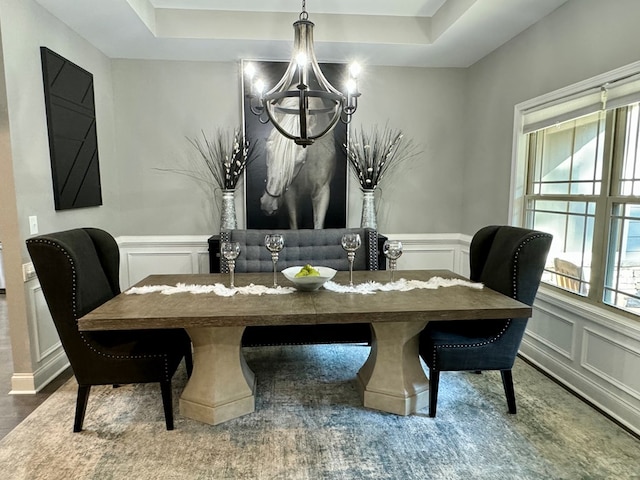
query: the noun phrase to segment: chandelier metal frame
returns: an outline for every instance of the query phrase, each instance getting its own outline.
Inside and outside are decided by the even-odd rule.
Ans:
[[[304,147],[313,144],[316,139],[325,135],[333,129],[339,120],[347,124],[357,109],[360,93],[357,86],[358,66],[353,64],[349,69],[349,76],[344,93],[333,87],[323,74],[314,52],[313,33],[314,23],[308,20],[305,0],[302,0],[302,9],[298,21],[294,22],[294,46],[291,60],[284,74],[275,86],[265,93],[264,83],[259,78],[254,81],[255,69],[248,68],[247,73],[251,86],[248,96],[251,112],[258,117],[260,122],[265,124],[270,121],[281,134]],[[329,119],[326,125],[314,130],[312,126],[318,115],[326,115]],[[297,116],[297,121],[295,127],[282,125],[281,118],[292,115]],[[317,107],[312,99],[321,99],[322,107]]]

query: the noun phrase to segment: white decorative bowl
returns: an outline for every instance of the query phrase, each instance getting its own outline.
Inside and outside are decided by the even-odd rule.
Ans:
[[[314,267],[320,274],[320,276],[311,276],[295,277],[296,274],[299,273],[303,266],[293,266],[282,270],[283,275],[294,284],[297,290],[306,291],[313,291],[318,289],[326,282],[334,277],[337,271],[329,267],[315,266]]]

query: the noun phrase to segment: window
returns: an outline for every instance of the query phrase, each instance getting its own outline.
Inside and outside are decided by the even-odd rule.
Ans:
[[[527,135],[527,168],[524,201],[525,222],[527,226],[552,233],[554,238],[542,281],[594,302],[608,305],[640,316],[640,103],[634,103],[613,109],[597,111],[533,131]]]

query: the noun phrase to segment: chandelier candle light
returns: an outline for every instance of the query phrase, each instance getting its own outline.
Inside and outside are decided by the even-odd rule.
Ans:
[[[303,147],[313,144],[314,140],[323,136],[333,129],[339,119],[348,124],[357,108],[357,100],[360,95],[357,84],[360,68],[356,63],[349,67],[349,77],[346,83],[344,94],[332,86],[322,73],[314,52],[313,35],[314,23],[308,20],[305,0],[303,0],[299,20],[294,23],[294,47],[291,60],[283,76],[275,86],[265,93],[266,87],[263,80],[256,77],[257,73],[254,64],[248,64],[245,68],[245,73],[251,86],[248,96],[252,113],[256,115],[261,123],[271,122],[280,133]]]

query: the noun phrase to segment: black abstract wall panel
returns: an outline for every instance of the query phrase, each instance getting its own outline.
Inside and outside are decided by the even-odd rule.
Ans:
[[[93,75],[85,70],[45,47],[41,47],[41,54],[52,173],[55,209],[60,210],[102,205],[96,129],[93,81]]]

